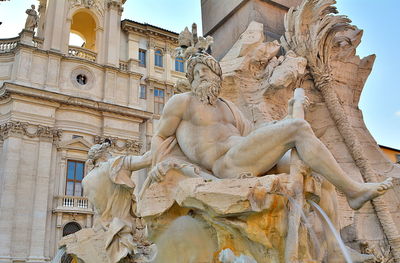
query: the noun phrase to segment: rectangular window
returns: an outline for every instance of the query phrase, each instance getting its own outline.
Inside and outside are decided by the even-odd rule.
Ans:
[[[161,51],[162,50],[156,50],[155,53],[155,66],[162,67],[163,67],[163,55]]]
[[[184,72],[184,60],[182,58],[178,58],[176,59],[175,60],[175,71],[182,72]]]
[[[68,160],[67,165],[67,175],[66,182],[65,195],[70,196],[81,196],[83,195],[82,186],[82,181],[84,174],[84,164],[83,162]]]
[[[144,67],[146,67],[146,50],[140,49],[139,50],[139,66]]]
[[[396,162],[400,164],[400,154],[396,154]]]
[[[140,87],[139,98],[142,99],[146,99],[147,97],[147,89],[146,85],[142,85],[141,83]]]
[[[162,111],[164,107],[165,101],[165,92],[163,89],[159,89],[155,88],[154,91],[154,113],[157,114],[161,115]]]

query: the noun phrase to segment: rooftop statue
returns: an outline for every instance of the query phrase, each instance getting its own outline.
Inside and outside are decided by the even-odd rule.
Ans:
[[[31,9],[27,9],[26,11],[27,17],[25,25],[25,29],[29,31],[34,31],[35,29],[38,25],[38,15],[35,9],[35,6],[33,5],[31,5]]]

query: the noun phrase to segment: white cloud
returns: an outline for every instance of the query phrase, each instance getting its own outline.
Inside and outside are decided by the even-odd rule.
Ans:
[[[398,112],[395,112],[395,115],[399,117],[400,117],[400,111],[396,111]]]

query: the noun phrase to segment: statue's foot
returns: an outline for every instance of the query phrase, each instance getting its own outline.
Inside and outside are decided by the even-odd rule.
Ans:
[[[384,181],[379,183],[365,183],[360,191],[353,195],[348,197],[347,199],[349,204],[352,209],[357,210],[361,208],[364,204],[364,203],[377,197],[383,194],[389,189],[393,187],[392,178],[389,178]]]

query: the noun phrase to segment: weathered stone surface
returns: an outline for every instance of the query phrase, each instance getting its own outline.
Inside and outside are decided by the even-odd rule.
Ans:
[[[288,179],[286,174],[279,175],[270,175],[258,178],[235,179],[207,182],[201,179],[188,179],[180,182],[175,199],[180,206],[202,210],[208,210],[219,215],[231,215],[240,213],[257,212],[264,210],[269,210],[273,206],[274,199],[272,195],[284,195],[288,193],[287,187]]]

